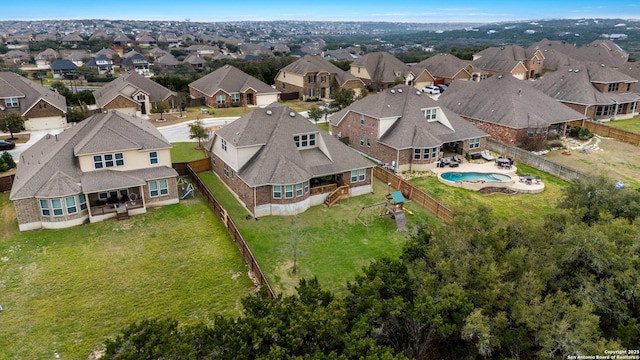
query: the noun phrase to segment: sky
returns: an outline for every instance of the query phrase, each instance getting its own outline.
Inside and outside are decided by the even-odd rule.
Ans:
[[[640,1],[616,0],[607,1],[543,0],[505,1],[461,0],[442,1],[386,0],[353,1],[345,0],[292,1],[288,0],[242,0],[230,1],[196,0],[186,1],[164,0],[120,0],[98,1],[74,0],[32,0],[28,1],[11,1],[1,7],[0,20],[55,20],[78,19],[143,20],[164,20],[205,22],[275,20],[344,21],[375,21],[428,23],[447,22],[493,22],[569,18],[609,18],[640,19]]]

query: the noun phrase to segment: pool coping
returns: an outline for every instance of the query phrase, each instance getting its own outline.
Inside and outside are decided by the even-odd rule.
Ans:
[[[490,187],[501,187],[516,191],[521,194],[527,193],[531,194],[543,192],[545,187],[543,181],[538,184],[535,182],[531,183],[521,182],[520,177],[516,175],[517,167],[512,165],[510,169],[500,168],[496,166],[495,162],[475,163],[464,161],[456,168],[444,167],[435,167],[430,170],[437,176],[439,181],[447,185],[477,191],[483,188]],[[441,174],[446,172],[467,172],[490,173],[498,173],[507,175],[511,177],[511,182],[485,181],[465,181],[465,180],[454,182],[448,181],[442,178]]]

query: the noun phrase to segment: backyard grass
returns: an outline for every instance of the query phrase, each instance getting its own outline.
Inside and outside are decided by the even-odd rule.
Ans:
[[[54,359],[84,359],[100,351],[105,338],[118,335],[124,326],[144,318],[172,317],[184,323],[199,321],[209,322],[217,314],[239,315],[241,306],[239,300],[249,294],[253,287],[241,254],[209,207],[198,197],[182,201],[178,204],[153,209],[124,221],[109,220],[101,223],[87,224],[68,229],[19,232],[8,193],[0,193],[0,208],[2,215],[0,238],[0,303],[4,309],[0,314],[0,359]]]
[[[536,194],[525,194],[507,195],[503,194],[483,195],[478,192],[449,186],[440,182],[435,175],[410,179],[411,183],[423,189],[435,198],[453,210],[460,211],[472,209],[480,204],[489,206],[498,219],[505,221],[513,218],[528,219],[540,219],[553,212],[559,199],[562,195],[562,190],[568,183],[560,179],[523,164],[516,164],[519,174],[530,174],[534,176],[539,176],[545,185],[544,192]]]
[[[289,101],[285,101],[284,104],[289,107],[293,110],[297,112],[300,112],[307,111],[315,106],[320,106],[325,104],[325,102],[323,101],[305,101],[295,100],[291,100]]]
[[[172,162],[180,163],[181,162],[188,162],[201,159],[207,157],[206,151],[203,149],[197,149],[198,143],[196,142],[178,142],[172,143],[171,156]]]
[[[640,133],[640,114],[630,119],[609,121],[605,123],[606,125],[617,128],[625,130],[636,133]]]
[[[339,294],[346,289],[347,281],[352,280],[370,261],[386,257],[396,258],[400,254],[408,232],[396,232],[396,223],[388,216],[379,216],[382,206],[370,207],[358,217],[362,206],[384,201],[387,190],[386,184],[376,180],[374,186],[374,193],[341,200],[338,206],[327,208],[323,206],[315,206],[301,214],[293,216],[268,216],[255,219],[246,220],[247,211],[212,172],[203,172],[200,176],[235,221],[276,293],[290,294],[294,291],[300,279],[316,276],[323,288]],[[418,205],[410,202],[404,206],[415,214],[406,214],[409,228],[425,220],[431,226],[437,226],[441,223],[432,215]],[[369,224],[368,229],[358,218]]]

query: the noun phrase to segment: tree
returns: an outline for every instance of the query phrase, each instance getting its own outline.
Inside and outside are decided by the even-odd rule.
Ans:
[[[321,119],[324,114],[324,111],[318,107],[317,106],[313,106],[308,112],[308,117],[313,120],[314,120],[316,124]]]
[[[7,166],[7,170],[9,170],[16,167],[16,164],[14,160],[12,155],[6,151],[0,156],[0,160],[6,164]]]
[[[159,113],[160,115],[160,119],[159,117],[158,121],[163,121],[165,120],[163,116],[164,113],[168,111],[169,108],[167,104],[161,101],[157,101],[159,102],[154,103],[151,113]]]
[[[15,139],[13,134],[21,131],[24,125],[25,120],[23,116],[18,113],[7,113],[0,121],[0,128],[4,131],[9,131],[11,136],[10,139]]]
[[[345,88],[341,88],[333,93],[333,100],[334,98],[333,104],[337,107],[338,111],[348,106],[355,101],[355,91],[352,89]]]
[[[87,106],[84,102],[79,106],[72,106],[68,108],[67,115],[67,120],[70,122],[78,122],[83,120],[87,118],[92,114],[91,110],[89,110]]]
[[[197,139],[198,141],[198,148],[201,148],[201,141],[204,139],[208,138],[208,134],[207,131],[200,120],[196,121],[188,124],[190,133],[189,138],[192,139]]]

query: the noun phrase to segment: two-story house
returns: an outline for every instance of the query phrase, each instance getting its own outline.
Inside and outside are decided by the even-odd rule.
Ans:
[[[563,135],[569,122],[584,119],[585,115],[563,105],[546,94],[534,88],[532,84],[537,82],[528,81],[524,82],[506,74],[499,74],[479,82],[454,81],[443,94],[439,97],[438,102],[450,109],[486,133],[490,134],[491,138],[509,145],[519,146],[530,142],[534,145],[542,143],[552,133]]]
[[[472,80],[473,68],[469,61],[462,60],[454,55],[444,53],[432,56],[422,61],[411,66],[411,70],[415,75],[415,79],[413,84],[418,90],[428,85],[439,84],[449,84],[454,80]]]
[[[237,196],[252,216],[279,215],[292,215],[300,213],[312,206],[322,204],[330,193],[340,187],[347,188],[350,196],[364,194],[372,192],[373,164],[283,104],[274,103],[262,109],[258,109],[246,114],[215,132],[207,147],[214,172]]]
[[[547,95],[584,115],[588,119],[598,119],[602,120],[630,118],[638,114],[638,103],[640,96],[635,92],[638,80],[622,72],[598,63],[589,62],[576,64],[569,66],[562,66],[556,71],[547,73],[544,77],[536,81],[533,86]]]
[[[280,92],[263,82],[254,77],[247,74],[231,65],[226,65],[189,84],[189,91],[192,98],[197,99],[204,98],[204,103],[209,106],[217,108],[221,107],[240,106],[265,106],[273,102],[278,101],[278,96]]]
[[[169,109],[176,109],[176,105],[177,93],[135,72],[129,72],[117,78],[93,92],[96,102],[96,106],[104,111],[117,110],[132,116],[145,117],[154,109],[155,105],[159,102],[165,103]]]
[[[25,120],[24,127],[30,131],[36,130],[57,129],[61,129],[67,126],[66,114],[67,110],[66,98],[65,97],[13,72],[0,72],[0,119],[9,113],[17,113],[23,116]]]
[[[520,80],[532,79],[541,76],[544,65],[544,56],[539,49],[525,49],[517,45],[508,45],[500,47],[490,47],[479,52],[473,55],[472,66],[479,69],[489,77],[498,74],[509,74]]]
[[[350,69],[350,73],[363,81],[368,88],[375,91],[391,87],[398,84],[409,84],[413,79],[413,75],[408,65],[392,55],[386,52],[374,52],[363,55],[352,63]]]
[[[121,66],[130,71],[134,71],[141,75],[149,75],[149,63],[146,57],[139,53],[133,50],[123,55],[124,57],[121,63]]]
[[[382,91],[375,95],[370,95],[353,103],[344,109],[332,115],[330,119],[330,134],[348,144],[354,149],[384,163],[391,165],[396,172],[409,171],[424,171],[433,168],[439,158],[480,152],[485,148],[487,133],[471,125],[462,118],[425,94],[408,85],[399,85],[393,88]]]
[[[122,218],[146,212],[146,208],[178,203],[177,172],[171,167],[170,144],[153,125],[146,121],[114,111],[94,115],[57,135],[47,135],[21,154],[17,171],[10,195],[15,208],[20,231],[46,228],[50,229],[72,227],[88,221],[93,223],[115,217]]]
[[[87,62],[84,66],[91,67],[97,69],[98,73],[102,75],[105,74],[113,74],[113,64],[114,66],[113,60],[105,55],[100,54],[96,56]]]
[[[285,98],[299,98],[303,99],[314,98],[331,98],[333,92],[343,88],[353,89],[357,97],[365,86],[363,81],[350,73],[342,70],[319,55],[307,55],[302,58],[294,62],[279,70],[275,78],[276,89],[287,95]]]

